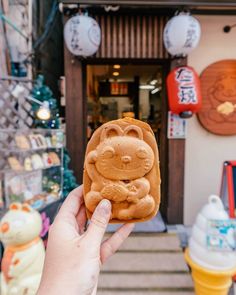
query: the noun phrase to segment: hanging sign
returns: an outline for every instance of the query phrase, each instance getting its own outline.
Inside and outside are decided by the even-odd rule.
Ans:
[[[203,72],[200,77],[202,94],[203,98],[203,102],[202,107],[198,114],[198,118],[203,127],[208,130],[208,131],[218,135],[236,135],[236,60],[224,60],[212,64],[207,67]]]
[[[185,13],[180,14],[175,16],[168,21],[164,29],[163,40],[164,38],[164,44],[166,49],[171,55],[176,56],[184,56],[188,54],[196,48],[199,42],[201,34],[201,28],[198,20],[190,15]]]
[[[101,31],[99,26],[95,19],[92,18],[85,15],[77,15],[70,18],[66,23],[64,29],[64,39],[67,47],[69,51],[73,54],[77,56],[91,56],[96,53],[99,47],[101,40]]]
[[[170,109],[173,113],[178,114],[183,118],[187,118],[192,116],[195,113],[201,108],[202,99],[201,97],[200,82],[197,74],[192,67],[184,66],[183,67],[179,67],[172,70],[169,74],[167,78],[167,87],[169,106]]]

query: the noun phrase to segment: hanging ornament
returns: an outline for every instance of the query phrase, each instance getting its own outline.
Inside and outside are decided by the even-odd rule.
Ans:
[[[201,29],[200,24],[197,19],[186,13],[182,13],[175,16],[168,21],[164,29],[163,40],[164,38],[164,44],[166,49],[171,55],[176,56],[185,56],[189,53],[196,48],[199,42],[201,34]]]
[[[200,80],[197,74],[193,68],[186,66],[176,68],[170,72],[167,78],[167,88],[169,105],[169,109],[174,113],[178,115],[183,118],[189,118],[201,108],[202,99],[201,95],[200,84]]]
[[[67,47],[69,51],[73,54],[77,56],[90,56],[96,53],[100,44],[101,40],[101,31],[99,26],[97,22],[92,18],[85,15],[76,15],[69,19],[66,23],[64,29],[64,39]]]

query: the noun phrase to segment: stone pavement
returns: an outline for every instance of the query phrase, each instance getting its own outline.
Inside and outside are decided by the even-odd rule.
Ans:
[[[185,295],[194,295],[192,280],[185,262],[183,256],[182,250],[179,245],[180,243],[176,234],[142,234],[136,233],[131,235],[122,247],[119,252],[114,255],[106,264],[102,269],[99,284],[98,295]]]

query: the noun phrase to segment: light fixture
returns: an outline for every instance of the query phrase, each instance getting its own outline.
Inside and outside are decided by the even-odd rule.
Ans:
[[[139,89],[147,90],[151,90],[155,88],[155,86],[153,85],[143,84],[145,85],[139,85]]]
[[[160,91],[161,89],[157,87],[158,88],[153,89],[151,92],[151,94],[154,94]]]
[[[113,76],[119,76],[119,72],[115,71],[114,73],[113,71]]]
[[[122,67],[118,64],[116,64],[112,67],[115,69],[120,69]]]
[[[48,101],[44,101],[40,106],[37,112],[36,111],[36,116],[41,120],[42,120],[46,121],[50,119],[51,115],[51,114]]]
[[[158,82],[157,79],[153,79],[150,83],[152,85],[154,85]]]
[[[36,116],[41,120],[46,121],[50,119],[51,115],[50,106],[49,108],[49,103],[48,101],[44,101],[42,102],[37,99],[31,96],[26,96],[25,98],[36,103],[36,104],[40,105],[39,109],[36,112]]]

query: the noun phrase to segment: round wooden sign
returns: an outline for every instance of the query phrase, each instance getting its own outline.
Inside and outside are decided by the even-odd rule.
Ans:
[[[236,134],[236,60],[224,60],[212,64],[205,69],[202,73],[200,77],[202,94],[202,107],[198,114],[198,118],[203,127],[209,131],[215,134],[222,135],[232,135]]]

